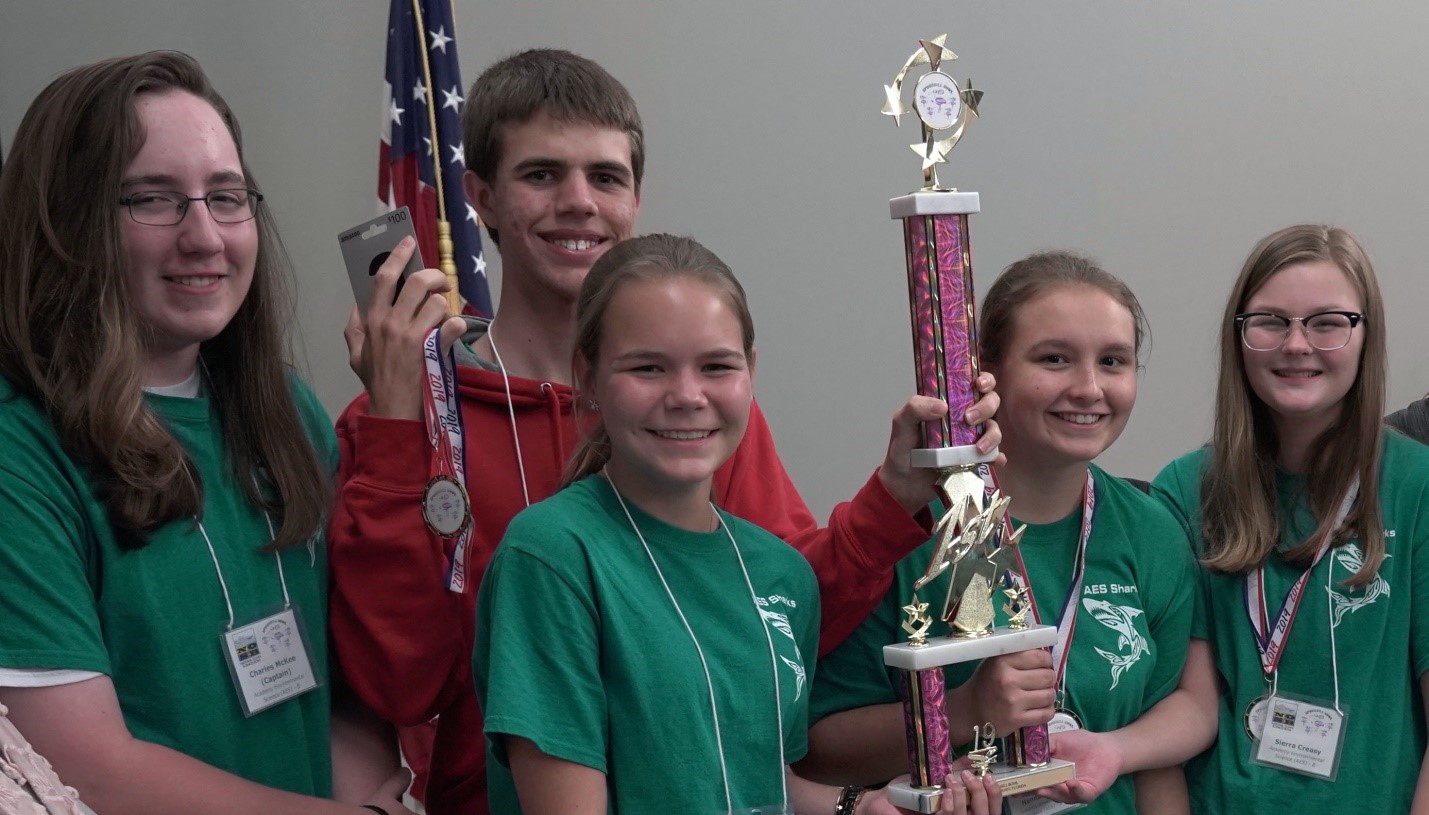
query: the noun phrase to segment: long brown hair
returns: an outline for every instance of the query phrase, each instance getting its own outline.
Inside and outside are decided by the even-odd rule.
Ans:
[[[1205,566],[1217,572],[1244,573],[1261,565],[1275,550],[1282,532],[1276,501],[1276,464],[1280,445],[1269,409],[1249,385],[1235,316],[1272,276],[1287,266],[1330,261],[1352,282],[1363,304],[1363,346],[1355,381],[1342,399],[1340,415],[1314,442],[1307,470],[1316,474],[1308,482],[1309,509],[1319,520],[1317,531],[1282,556],[1292,564],[1307,566],[1313,561],[1316,540],[1331,529],[1337,503],[1357,474],[1359,478],[1359,501],[1337,534],[1336,546],[1358,537],[1364,554],[1363,566],[1346,584],[1358,587],[1370,583],[1385,556],[1379,485],[1387,360],[1385,314],[1379,287],[1368,255],[1353,235],[1342,229],[1317,224],[1286,227],[1262,239],[1250,253],[1228,299],[1220,327],[1220,358],[1211,459],[1202,486],[1203,537],[1206,542]]]
[[[127,549],[143,546],[154,529],[176,519],[202,515],[203,488],[192,460],[144,402],[142,356],[145,329],[136,318],[126,282],[120,199],[123,174],[146,138],[134,104],[139,94],[185,92],[207,101],[224,120],[242,158],[241,134],[233,113],[192,58],[179,52],[158,51],[98,62],[69,71],[41,91],[23,117],[0,181],[0,373],[43,407],[68,453],[92,468],[95,492],[105,504],[118,541]],[[199,349],[236,477],[251,504],[281,515],[282,525],[272,549],[302,543],[321,529],[332,496],[329,478],[306,435],[291,393],[285,328],[292,316],[288,259],[266,206],[257,206],[259,245],[251,288],[232,321]],[[248,186],[257,186],[245,161],[243,169]]]
[[[576,336],[573,364],[576,370],[594,370],[599,359],[605,315],[618,292],[627,284],[678,277],[699,281],[721,292],[740,323],[742,347],[747,359],[753,355],[754,328],[744,289],[724,262],[712,252],[691,238],[658,233],[628,239],[611,248],[595,263],[585,279],[577,299]],[[574,452],[561,480],[561,488],[603,469],[611,457],[610,437],[603,423],[596,421]],[[577,387],[588,388],[588,384],[575,377]]]

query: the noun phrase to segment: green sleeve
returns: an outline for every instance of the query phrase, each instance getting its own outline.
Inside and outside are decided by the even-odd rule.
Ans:
[[[1167,465],[1154,479],[1151,494],[1165,506],[1183,529],[1194,567],[1190,577],[1192,582],[1192,608],[1190,634],[1192,638],[1209,640],[1211,636],[1208,591],[1203,568],[1195,562],[1196,553],[1203,551],[1204,544],[1200,537],[1201,527],[1200,491],[1203,470],[1208,452],[1203,448],[1179,458]]]
[[[1421,677],[1429,670],[1429,539],[1429,518],[1421,514],[1418,535],[1411,543],[1413,563],[1411,574],[1413,595],[1410,640],[1412,650],[1411,659],[1416,678]],[[1429,503],[1420,503],[1424,511],[1429,511]]]
[[[109,674],[111,667],[95,601],[95,588],[88,579],[91,537],[82,504],[72,490],[65,486],[64,474],[38,460],[20,474],[13,459],[0,465],[0,518],[4,519],[3,535],[0,539],[0,642],[0,666],[14,668],[90,670]]]
[[[583,562],[573,558],[550,562],[513,544],[520,535],[509,532],[484,578],[478,603],[478,624],[473,669],[489,742],[497,759],[508,766],[502,735],[513,735],[528,739],[547,755],[607,772],[608,743],[606,737],[607,707],[600,668],[597,612],[587,574],[582,580]]]
[[[1149,634],[1156,645],[1156,660],[1146,685],[1142,709],[1147,709],[1173,691],[1179,684],[1191,636],[1196,603],[1199,570],[1192,557],[1190,547],[1181,528],[1167,517],[1161,524],[1155,548],[1157,555],[1150,570],[1151,584],[1143,597],[1156,601],[1155,607],[1147,609]]]
[[[1170,512],[1173,517],[1182,527],[1188,540],[1193,544],[1199,544],[1201,463],[1205,456],[1199,451],[1179,458],[1167,465],[1153,480],[1151,495],[1159,500]]]
[[[820,674],[818,664],[812,661],[805,661],[806,670],[812,672],[809,693],[804,694],[795,716],[785,722],[785,762],[791,765],[802,759],[808,753],[808,733],[810,725],[816,720],[812,718],[812,707]],[[803,598],[808,605],[806,611],[800,617],[801,623],[798,633],[799,652],[805,660],[818,653],[819,631],[821,617],[820,598],[817,581],[811,569],[805,569]]]
[[[1380,487],[1385,526],[1394,529],[1395,538],[1386,539],[1386,550],[1391,556],[1411,558],[1410,579],[1412,596],[1409,626],[1410,661],[1416,680],[1429,670],[1429,494],[1429,457],[1421,445],[1392,433],[1386,433],[1384,457]]]

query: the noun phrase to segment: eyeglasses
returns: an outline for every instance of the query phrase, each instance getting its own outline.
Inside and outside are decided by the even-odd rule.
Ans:
[[[257,190],[239,188],[212,191],[201,197],[190,197],[174,191],[150,191],[135,193],[120,199],[119,204],[128,208],[131,218],[139,224],[162,226],[177,225],[183,221],[192,203],[196,201],[204,202],[215,222],[225,224],[241,223],[253,219],[256,214],[257,205],[265,199]]]
[[[1302,317],[1288,317],[1271,313],[1255,312],[1237,314],[1234,319],[1244,344],[1248,349],[1258,351],[1270,351],[1280,349],[1290,336],[1293,323],[1299,322],[1309,343],[1316,350],[1330,351],[1342,348],[1350,341],[1353,330],[1363,319],[1363,314],[1340,310],[1329,310]]]

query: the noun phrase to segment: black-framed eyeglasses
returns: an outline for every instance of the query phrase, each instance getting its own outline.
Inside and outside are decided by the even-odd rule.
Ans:
[[[131,194],[120,199],[119,203],[127,208],[132,219],[139,224],[160,226],[177,225],[183,221],[192,203],[196,201],[204,202],[215,222],[226,224],[242,223],[255,217],[258,204],[264,200],[264,196],[256,190],[241,188],[214,190],[201,197],[191,197],[175,191],[148,191]]]
[[[1342,348],[1350,342],[1354,328],[1363,321],[1363,314],[1355,312],[1342,310],[1329,310],[1301,317],[1291,317],[1263,312],[1253,312],[1237,314],[1234,319],[1244,344],[1248,349],[1258,351],[1270,351],[1280,349],[1289,337],[1294,323],[1299,323],[1310,345],[1317,350],[1330,351]]]

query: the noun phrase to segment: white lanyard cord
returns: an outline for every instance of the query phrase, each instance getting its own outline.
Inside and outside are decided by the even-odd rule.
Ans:
[[[232,630],[235,619],[231,598],[212,543],[201,521],[197,525],[206,544],[216,570],[227,609],[228,618],[225,630]]]
[[[1333,575],[1335,558],[1331,557],[1327,571],[1327,620],[1329,627],[1331,650],[1334,693],[1334,707],[1337,713],[1343,714],[1340,708],[1340,688],[1338,680],[1338,669],[1336,635],[1334,621],[1332,596],[1333,592]]]
[[[605,475],[625,515],[643,548],[697,652],[705,677],[710,700],[722,781],[727,810],[732,812],[733,808],[716,699],[711,676],[703,650],[650,548],[614,482],[606,471]],[[711,502],[711,508],[730,541],[749,589],[751,598],[769,647],[773,672],[778,732],[780,776],[782,804],[787,810],[787,779],[783,768],[785,751],[782,715],[782,706],[775,650],[763,614],[759,609],[750,578],[741,553],[730,530]]]
[[[756,611],[765,634],[771,660],[771,671],[774,683],[774,696],[776,708],[776,721],[777,725],[781,791],[781,803],[787,811],[788,794],[786,773],[783,771],[785,750],[782,708],[782,695],[780,686],[777,656],[768,625],[763,612],[760,608],[747,568],[731,531],[712,503],[709,504],[730,541],[735,552],[751,598],[751,602]]]
[[[282,561],[279,553],[275,551],[274,555],[280,580],[280,584],[282,589],[284,602],[284,610],[291,608],[291,604]],[[270,535],[270,541],[276,540],[276,533],[273,526],[271,516],[266,510],[264,516]],[[212,548],[210,544],[211,552]]]
[[[232,630],[235,622],[235,616],[229,591],[218,560],[215,549],[202,522],[195,519],[199,530],[205,542],[215,568],[226,606],[228,618],[225,630]],[[284,599],[284,611],[292,608],[280,553],[274,552],[279,577]],[[264,516],[272,539],[276,537],[270,514],[265,511]]]
[[[516,457],[525,506],[529,507],[531,503],[517,426],[508,372],[502,360],[494,338],[494,319],[488,326],[486,335],[493,352],[494,358],[502,375]]]

